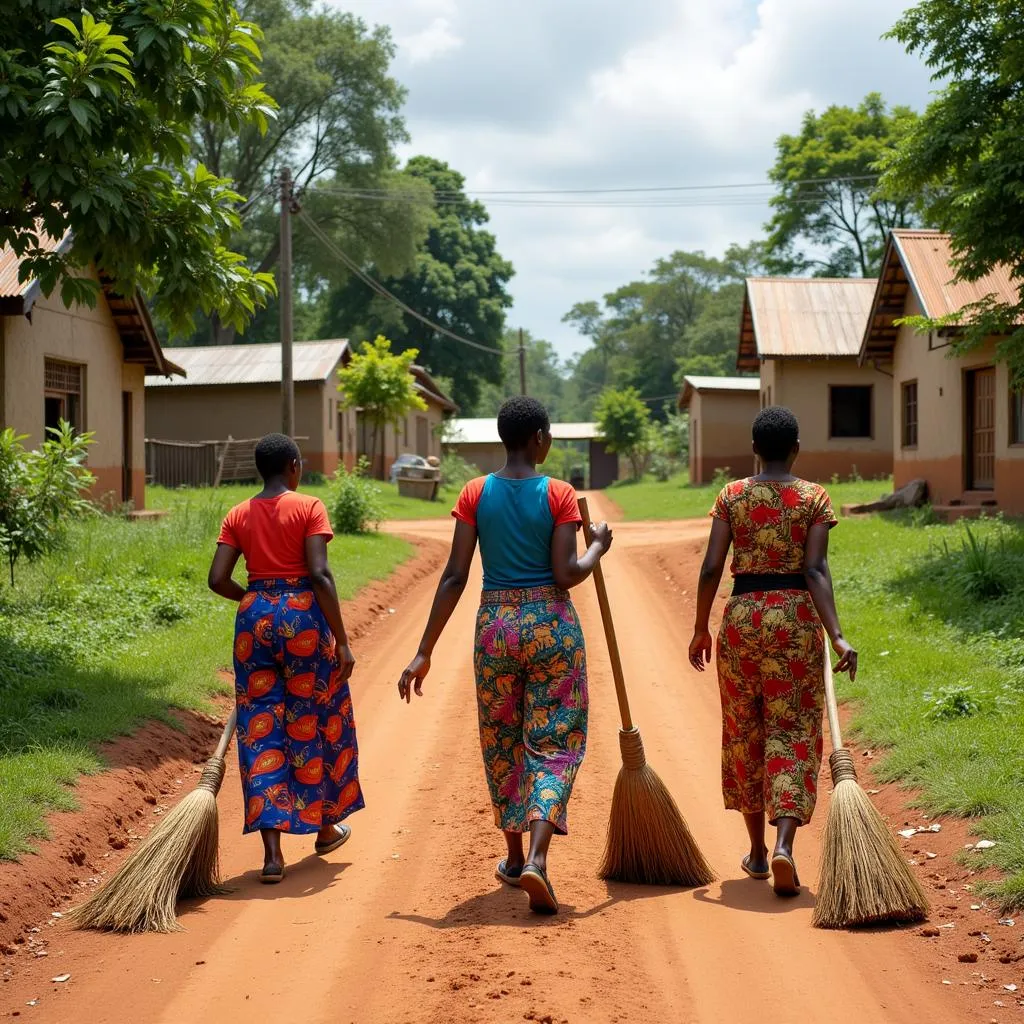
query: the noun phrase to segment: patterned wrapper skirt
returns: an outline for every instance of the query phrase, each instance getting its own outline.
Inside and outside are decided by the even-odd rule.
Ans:
[[[734,596],[727,603],[717,645],[717,664],[723,716],[722,773],[725,807],[747,813],[767,812],[773,824],[781,817],[794,817],[804,824],[810,821],[816,804],[817,782],[823,748],[822,719],[824,703],[824,643],[822,626],[807,591],[782,590]]]
[[[475,668],[480,732],[485,771],[497,826],[507,832],[526,832],[534,820],[550,821],[560,835],[567,832],[567,804],[586,749],[588,696],[584,639],[576,613],[567,593],[553,586],[533,589],[483,592],[476,625]]]
[[[262,579],[253,582],[240,604],[236,620],[234,655],[237,712],[237,742],[245,806],[244,832],[270,828],[297,834],[310,833],[338,822],[364,806],[359,780],[356,736],[349,685],[341,680],[335,659],[335,640],[307,579]]]

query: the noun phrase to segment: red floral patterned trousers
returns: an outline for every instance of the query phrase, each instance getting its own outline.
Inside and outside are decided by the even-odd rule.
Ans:
[[[722,773],[725,808],[750,813],[767,811],[772,824],[782,817],[795,817],[804,825],[811,820],[816,801],[817,779],[823,750],[822,721],[824,702],[824,643],[821,625],[808,592],[791,590],[753,593],[732,598],[727,605],[717,645],[717,664],[723,715]]]

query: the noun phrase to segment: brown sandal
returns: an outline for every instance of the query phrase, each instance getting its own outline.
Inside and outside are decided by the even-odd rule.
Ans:
[[[782,897],[795,897],[800,894],[801,888],[796,869],[795,863],[791,856],[781,853],[775,853],[772,858],[771,865],[771,871],[773,879],[773,888],[776,895]]]

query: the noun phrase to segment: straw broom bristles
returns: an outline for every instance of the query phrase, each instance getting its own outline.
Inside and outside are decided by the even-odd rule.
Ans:
[[[205,765],[198,787],[169,812],[124,863],[90,898],[67,915],[76,927],[131,933],[182,931],[175,914],[176,901],[183,898],[219,895],[229,891],[220,884],[218,857],[219,828],[216,797],[225,773],[223,749],[233,727],[233,713],[217,753]]]
[[[708,885],[714,880],[714,873],[694,839],[675,801],[658,775],[646,762],[642,741],[638,729],[620,730],[620,745],[623,762],[614,788],[605,853],[598,873],[601,878],[641,884],[694,887]]]

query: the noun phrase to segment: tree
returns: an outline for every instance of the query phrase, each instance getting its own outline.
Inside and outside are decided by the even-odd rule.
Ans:
[[[563,366],[554,347],[546,340],[536,338],[528,331],[523,331],[528,393],[544,404],[553,420],[558,421],[566,417],[566,406],[564,397],[565,383]],[[495,416],[502,402],[509,396],[520,393],[520,381],[518,356],[519,332],[513,328],[504,332],[501,344],[506,356],[503,361],[503,377],[500,384],[484,383],[481,388],[480,397],[474,412],[478,416]]]
[[[197,306],[241,328],[274,287],[270,276],[251,272],[227,244],[239,224],[236,207],[242,198],[228,181],[197,162],[189,140],[192,122],[201,117],[231,133],[265,132],[275,106],[257,80],[260,72],[259,28],[243,20],[225,0],[193,0],[170,9],[161,4],[116,4],[100,0],[92,15],[70,0],[22,0],[6,7],[0,28],[0,239],[22,256],[21,281],[37,278],[45,295],[60,287],[64,304],[97,302],[99,283],[76,271],[93,261],[124,295],[140,287],[155,297],[157,311],[176,333],[188,332]],[[74,244],[57,250],[43,238],[61,240],[71,231]]]
[[[607,447],[611,452],[624,455],[630,460],[634,480],[639,480],[643,474],[648,450],[650,411],[635,388],[628,388],[623,390],[608,389],[599,398],[596,408],[597,421]]]
[[[883,184],[890,190],[923,194],[929,220],[952,234],[957,280],[977,280],[999,266],[1006,266],[1019,287],[1017,303],[990,300],[969,306],[954,318],[964,330],[955,347],[960,352],[977,346],[993,335],[1002,337],[996,352],[1009,363],[1016,386],[1024,387],[1024,216],[1024,141],[1020,129],[1024,106],[1024,49],[1021,45],[1024,22],[1019,5],[1002,0],[974,0],[970,3],[926,0],[907,10],[890,33],[913,53],[922,54],[936,81],[945,85],[889,158]],[[919,322],[925,328],[942,325]]]
[[[429,223],[433,200],[429,186],[396,170],[394,148],[408,139],[401,111],[406,92],[389,73],[395,49],[387,27],[369,28],[359,17],[327,7],[315,7],[310,0],[242,0],[242,15],[262,26],[265,82],[281,108],[269,131],[262,135],[250,127],[235,133],[220,121],[198,118],[193,131],[195,151],[214,173],[233,178],[239,191],[255,198],[236,241],[263,271],[273,270],[279,255],[278,179],[281,168],[289,165],[302,207],[347,254],[360,263],[371,262],[386,276],[405,272],[413,263]],[[313,307],[322,318],[316,299],[327,286],[347,280],[348,271],[299,223],[292,236],[297,330],[304,319],[305,307]],[[265,310],[246,334],[246,341],[277,340],[278,310],[273,305]],[[221,344],[234,341],[234,329],[214,318],[201,336]]]
[[[346,409],[359,409],[372,427],[369,461],[371,467],[376,467],[376,454],[385,427],[389,424],[395,426],[412,410],[424,410],[428,406],[415,390],[411,369],[418,355],[417,349],[409,349],[397,354],[391,353],[391,343],[385,336],[378,336],[373,343],[364,342],[359,352],[354,354],[348,366],[340,369],[338,389],[342,397],[340,404]]]
[[[908,107],[897,106],[889,110],[880,94],[872,93],[856,108],[833,105],[820,114],[807,112],[799,135],[783,135],[776,141],[777,159],[768,175],[782,190],[771,202],[776,212],[766,227],[770,268],[777,273],[796,274],[812,272],[815,276],[873,276],[877,274],[887,234],[891,229],[916,226],[918,219],[911,193],[877,185],[882,163],[914,124],[917,115]]]
[[[513,274],[513,266],[498,254],[494,236],[483,228],[490,217],[481,203],[466,198],[463,176],[441,161],[421,156],[409,160],[404,173],[430,186],[438,204],[432,224],[411,270],[393,278],[371,266],[369,270],[401,301],[428,319],[486,348],[500,349],[506,311],[512,301],[506,287]],[[404,312],[388,299],[375,295],[362,281],[351,279],[331,295],[322,331],[325,336],[391,333],[418,347],[422,363],[432,372],[454,380],[454,400],[465,409],[476,408],[482,383],[501,384],[503,372],[501,352],[482,351],[449,338]]]
[[[68,521],[92,508],[83,495],[96,480],[84,465],[87,451],[92,441],[92,434],[75,434],[69,424],[62,421],[59,428],[51,428],[39,451],[26,451],[22,444],[26,435],[17,435],[11,427],[0,431],[0,552],[7,561],[11,587],[15,585],[15,568],[21,557],[31,561],[53,550],[63,539]]]

